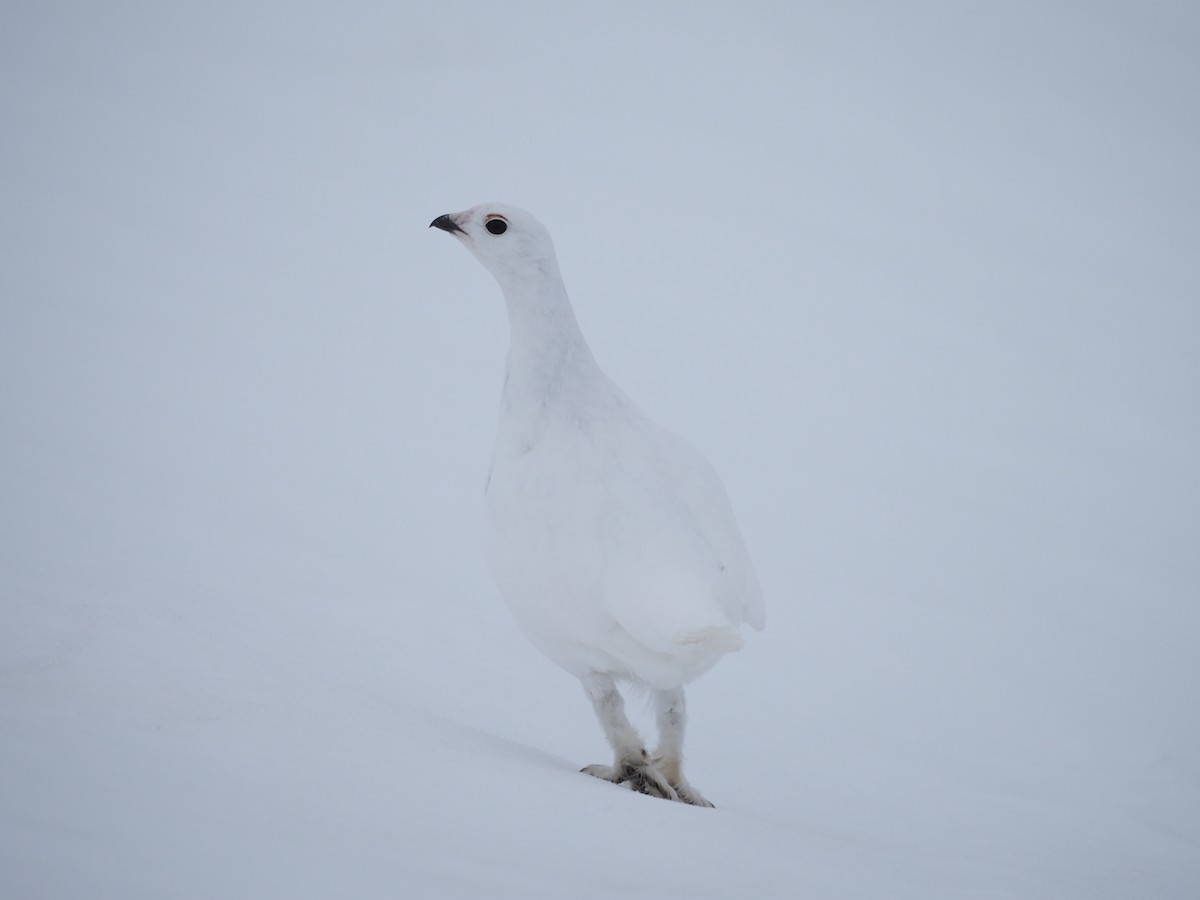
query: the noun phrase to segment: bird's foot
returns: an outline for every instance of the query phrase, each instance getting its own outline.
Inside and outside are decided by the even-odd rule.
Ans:
[[[636,792],[706,808],[714,808],[714,805],[681,776],[674,780],[668,780],[651,761],[637,762],[627,761],[617,766],[591,765],[583,768],[581,772],[618,784],[626,784]]]
[[[714,804],[709,801],[701,794],[689,784],[682,780],[677,783],[673,783],[672,786],[676,792],[679,800],[685,803],[701,807],[714,808]]]
[[[636,792],[665,799],[678,801],[682,799],[673,787],[654,766],[648,759],[620,761],[616,766],[590,765],[583,768],[581,772],[618,784],[626,784]]]
[[[709,808],[714,808],[714,804],[709,801],[683,777],[679,757],[658,753],[650,757],[650,761],[657,771],[661,773],[676,793],[680,801],[692,805]]]

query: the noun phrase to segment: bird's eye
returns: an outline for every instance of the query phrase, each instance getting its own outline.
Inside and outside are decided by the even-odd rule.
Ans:
[[[494,218],[487,221],[485,224],[486,229],[491,233],[495,235],[499,235],[506,232],[508,225],[505,220],[498,218]]]

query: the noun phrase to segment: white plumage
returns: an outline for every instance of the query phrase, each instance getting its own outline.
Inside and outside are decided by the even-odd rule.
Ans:
[[[532,215],[511,205],[492,203],[437,218],[432,224],[456,236],[497,278],[508,306],[511,339],[498,433],[486,490],[489,569],[519,625],[543,654],[582,680],[616,756],[614,766],[589,766],[583,770],[651,794],[711,806],[683,777],[684,685],[713,666],[727,652],[741,648],[739,625],[764,626],[762,593],[721,481],[703,456],[682,439],[651,422],[599,368],[580,331],[563,285],[550,235]],[[626,717],[616,681],[640,682],[655,692],[659,747],[650,755]]]

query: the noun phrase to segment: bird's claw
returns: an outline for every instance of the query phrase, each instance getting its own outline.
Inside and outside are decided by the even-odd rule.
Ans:
[[[698,806],[710,808],[714,806],[686,783],[672,784],[659,772],[652,762],[624,762],[615,767],[596,764],[584,767],[581,772],[618,784],[624,784],[639,793]]]

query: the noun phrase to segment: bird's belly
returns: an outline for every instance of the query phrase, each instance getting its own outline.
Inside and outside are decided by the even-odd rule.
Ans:
[[[617,626],[604,604],[604,538],[596,526],[595,505],[583,485],[557,482],[522,459],[494,465],[487,494],[487,559],[490,572],[522,630],[545,652],[564,665],[559,657],[571,647],[599,647]]]

